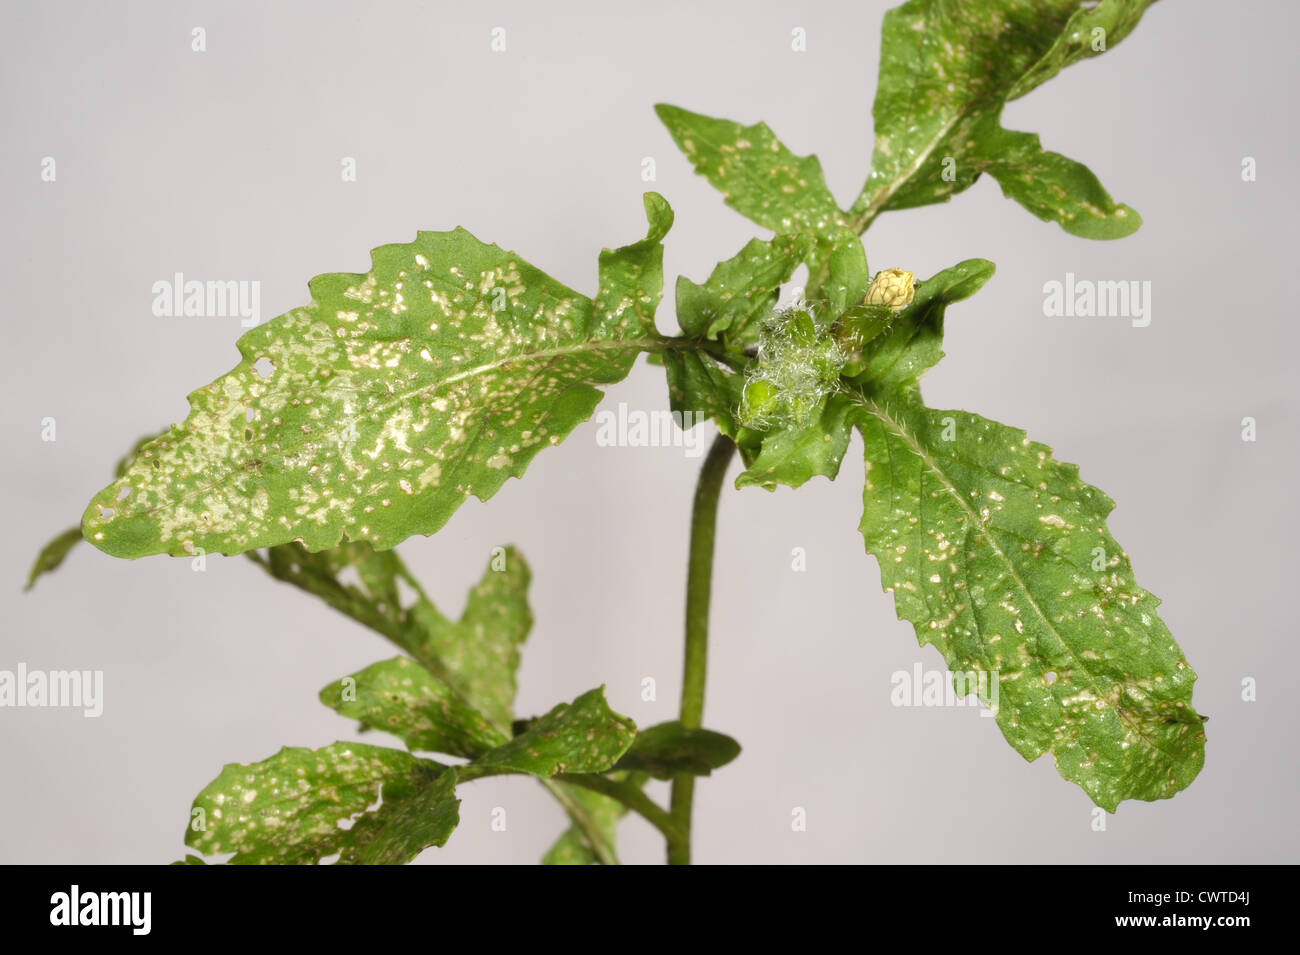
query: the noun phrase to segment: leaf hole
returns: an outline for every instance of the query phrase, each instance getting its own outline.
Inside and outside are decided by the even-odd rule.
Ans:
[[[265,378],[269,378],[275,370],[275,365],[267,356],[260,356],[253,364],[253,369],[259,377]]]
[[[122,487],[117,495],[116,500],[119,502],[124,501],[130,494],[133,488],[129,485],[127,485]]]
[[[99,505],[99,514],[101,518],[108,519],[114,517],[115,513],[115,508]]]
[[[336,820],[336,826],[341,830],[347,831],[351,829],[362,816],[376,811],[383,805],[382,790],[382,784],[381,784],[374,803],[346,817],[343,817]]]
[[[1058,674],[1054,671],[1049,671],[1043,675],[1043,683],[1048,686],[1050,686],[1057,682]]]

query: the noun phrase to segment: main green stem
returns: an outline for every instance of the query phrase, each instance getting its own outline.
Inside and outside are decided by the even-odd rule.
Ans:
[[[732,439],[720,434],[711,446],[700,472],[694,499],[691,523],[686,602],[684,668],[680,715],[680,722],[688,729],[701,728],[707,672],[708,626],[718,502],[725,475],[735,449]],[[691,860],[691,822],[695,777],[689,774],[678,774],[673,781],[669,813],[676,826],[676,833],[668,838],[668,863],[672,865],[689,865]]]

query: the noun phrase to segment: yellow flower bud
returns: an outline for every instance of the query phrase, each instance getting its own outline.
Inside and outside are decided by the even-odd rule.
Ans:
[[[914,273],[896,268],[888,268],[877,273],[868,289],[864,299],[865,305],[885,305],[897,310],[907,306],[913,299],[915,290],[913,282]]]

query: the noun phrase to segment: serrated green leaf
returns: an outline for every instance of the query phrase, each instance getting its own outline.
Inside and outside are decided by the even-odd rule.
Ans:
[[[878,392],[909,392],[917,387],[920,377],[942,358],[943,321],[947,306],[975,294],[995,272],[994,263],[981,259],[968,259],[917,284],[913,301],[898,313],[884,333],[876,337],[866,345],[858,361],[850,368],[852,381],[871,382]]]
[[[276,576],[319,595],[336,608],[380,631],[417,657],[419,664],[398,658],[357,674],[351,688],[341,680],[322,691],[321,700],[346,715],[362,719],[359,732],[377,728],[395,733],[414,748],[474,757],[507,740],[519,647],[532,623],[526,596],[530,573],[520,554],[512,547],[494,554],[485,575],[471,595],[460,623],[449,622],[433,608],[394,551],[376,552],[360,542],[313,555],[297,544],[272,548],[264,565]],[[566,796],[564,783],[544,778],[540,782],[560,802],[580,833],[594,832],[594,823],[583,815],[583,807]],[[421,595],[409,609],[401,609],[396,586],[399,577],[412,585]],[[337,578],[341,570],[355,566],[364,587],[344,584]],[[616,861],[611,848],[602,844],[591,851],[603,861]],[[523,732],[534,720],[514,722],[514,733]],[[499,722],[493,726],[477,707],[492,711]]]
[[[925,409],[912,397],[863,393],[860,423],[867,463],[862,530],[867,547],[879,560],[883,587],[894,594],[898,616],[913,623],[920,642],[936,644],[953,673],[983,674],[989,690],[984,696],[1007,740],[1028,760],[1050,751],[1062,776],[1080,785],[1096,804],[1112,812],[1122,799],[1163,799],[1189,785],[1204,760],[1204,730],[1191,701],[1194,673],[1156,611],[1158,600],[1136,584],[1128,558],[1104,526],[1114,502],[1080,479],[1075,466],[1053,460],[1047,447],[1030,441],[1024,433],[965,412]]]
[[[882,54],[874,113],[876,139],[871,174],[849,214],[858,230],[866,228],[880,212],[944,201],[972,185],[983,171],[996,176],[1006,193],[1041,218],[1058,222],[1067,232],[1090,238],[1117,238],[1134,232],[1141,220],[1133,210],[1112,200],[1086,166],[1042,149],[1036,136],[1001,129],[1002,107],[1076,60],[1101,52],[1092,48],[1093,29],[1105,30],[1104,47],[1114,46],[1132,30],[1152,0],[1103,0],[1093,8],[1084,8],[1075,0],[1002,0],[956,5],[938,0],[912,0],[886,13],[882,30]]]
[[[677,720],[652,726],[639,731],[632,746],[617,764],[617,769],[644,772],[658,779],[667,780],[681,773],[704,776],[734,760],[741,751],[740,744],[730,737],[707,729],[688,729]]]
[[[546,778],[562,773],[599,773],[610,769],[630,746],[635,736],[635,722],[614,712],[607,706],[602,687],[587,692],[568,704],[561,704],[531,723],[526,731],[476,760],[473,765],[481,769],[492,768]]]
[[[655,110],[676,143],[700,174],[721,191],[727,204],[757,223],[776,232],[808,231],[822,236],[845,224],[844,217],[825,183],[820,163],[815,156],[797,157],[782,144],[764,122],[746,126],[728,120],[713,118],[662,103]]]
[[[233,852],[232,864],[311,864],[338,852],[338,864],[401,864],[409,861],[425,847],[443,845],[458,821],[458,800],[454,797],[455,772],[445,767],[398,750],[341,742],[316,750],[286,747],[273,757],[256,764],[229,764],[194,800],[191,826],[185,844],[207,856]],[[351,827],[341,829],[339,822],[353,820]]]
[[[526,597],[532,573],[522,555],[513,546],[495,550],[479,583],[471,590],[460,621],[450,621],[437,610],[395,551],[376,551],[365,543],[354,542],[313,554],[297,543],[270,548],[265,559],[253,553],[258,563],[276,578],[322,598],[329,605],[389,638],[414,658],[468,712],[475,712],[502,733],[510,726],[510,712],[516,690],[515,675],[519,662],[519,647],[527,636],[533,620]],[[419,595],[409,606],[403,606],[399,584],[403,580]],[[341,575],[354,569],[361,586],[344,582]]]
[[[366,727],[391,733],[401,739],[410,749],[472,758],[506,742],[508,738],[451,688],[413,660],[400,656],[372,665],[321,690],[320,700],[344,716],[359,720]]]
[[[676,308],[679,324],[687,336],[714,339],[722,336],[730,347],[741,349],[756,340],[758,323],[772,311],[778,300],[780,287],[814,251],[817,242],[810,236],[800,234],[776,235],[772,240],[753,239],[735,256],[717,264],[706,283],[699,285],[680,275],[676,285]]]
[[[1141,226],[1141,216],[1128,206],[1115,203],[1097,178],[1085,165],[1060,154],[1042,149],[1038,134],[1012,131],[997,127],[981,138],[981,148],[986,158],[979,165],[997,180],[1005,196],[1014,200],[1041,220],[1058,222],[1068,233],[1085,238],[1102,240],[1125,237]]]
[[[470,591],[463,613],[458,621],[447,620],[427,599],[421,599],[411,606],[408,651],[494,725],[503,729],[511,726],[520,648],[532,627],[533,617],[526,597],[532,574],[522,555],[511,546],[494,555],[478,584]]]
[[[776,430],[764,435],[758,455],[736,479],[735,487],[758,486],[773,490],[778,484],[799,487],[814,476],[823,476],[832,480],[836,477],[851,436],[856,405],[846,395],[834,394],[824,400],[819,409],[804,425]]]
[[[232,372],[190,395],[191,413],[184,423],[144,447],[123,477],[94,497],[82,520],[86,538],[112,555],[233,553],[300,540],[313,552],[358,539],[387,550],[409,535],[434,533],[471,494],[486,501],[544,447],[557,443],[592,413],[604,386],[624,378],[641,349],[660,341],[645,317],[651,253],[647,248],[605,256],[599,307],[513,254],[460,230],[419,233],[415,242],[374,249],[370,273],[321,275],[311,282],[312,302],[247,332],[239,341],[242,360]]]

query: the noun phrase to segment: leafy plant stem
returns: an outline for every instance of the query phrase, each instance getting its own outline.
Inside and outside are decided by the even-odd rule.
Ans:
[[[553,779],[538,780],[560,804],[573,823],[582,833],[601,865],[618,865],[618,859],[597,826],[582,807]],[[589,788],[618,800],[630,809],[645,815],[645,806],[630,797],[623,787],[604,777],[598,778],[610,785],[609,789],[589,784],[585,776],[575,775],[564,777],[564,781]],[[501,767],[482,766],[471,764],[456,767],[457,781],[462,783],[488,777],[511,774],[511,770]],[[656,812],[666,817],[665,812],[637,790],[636,794]],[[646,816],[654,825],[661,826],[658,820]],[[625,787],[629,791],[635,787]]]
[[[560,804],[571,821],[582,833],[598,862],[602,865],[618,865],[619,861],[616,852],[587,812],[579,804],[559,783],[552,779],[544,779],[539,781]]]
[[[735,444],[726,435],[719,435],[711,447],[701,469],[695,493],[691,522],[687,584],[684,666],[680,721],[688,729],[701,728],[707,671],[708,625],[718,502],[725,474],[735,451]],[[668,837],[668,863],[676,865],[689,865],[691,856],[690,833],[695,777],[681,773],[673,780],[670,812],[678,831]]]
[[[373,612],[367,603],[352,599],[346,590],[330,577],[312,573],[308,568],[301,568],[297,574],[289,574],[276,567],[257,550],[244,551],[244,556],[260,567],[273,578],[320,597],[332,608],[380,634],[402,649],[408,649],[399,629]]]
[[[671,814],[647,795],[637,786],[628,782],[614,780],[600,774],[566,774],[558,778],[564,782],[590,790],[614,799],[632,811],[636,812],[657,828],[667,839],[672,840],[679,835],[678,824]]]
[[[413,658],[437,677],[450,686],[455,687],[440,659],[424,650],[410,639],[405,627],[374,612],[371,604],[363,600],[358,600],[334,579],[325,575],[314,573],[307,567],[301,567],[291,574],[255,550],[244,552],[246,556],[274,578],[320,597],[331,607],[381,635]],[[402,579],[409,583],[422,599],[427,600],[427,595],[417,580],[403,566],[400,571]],[[509,738],[509,727],[497,724],[496,728]],[[469,703],[459,691],[452,690],[456,696]]]

